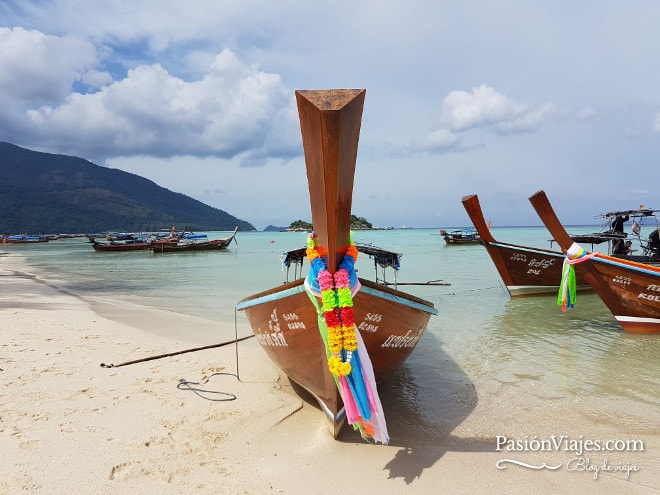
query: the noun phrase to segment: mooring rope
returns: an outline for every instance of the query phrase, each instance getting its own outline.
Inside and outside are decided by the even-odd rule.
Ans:
[[[199,347],[168,353],[148,357],[129,361],[117,364],[109,364],[101,363],[100,366],[104,368],[113,368],[130,365],[134,364],[178,355],[191,352],[221,347],[230,344],[236,343],[254,337],[254,333],[253,335],[245,336],[240,338],[236,337],[235,339],[216,344]]]
[[[236,362],[236,373],[224,372],[216,372],[210,375],[202,382],[195,382],[184,379],[179,379],[177,386],[177,390],[187,391],[191,391],[201,398],[212,401],[232,401],[237,399],[236,395],[228,392],[207,390],[196,386],[206,384],[214,375],[224,375],[233,376],[241,382],[238,369],[238,343],[255,336],[254,334],[238,338],[237,320],[236,311],[234,319],[235,333],[235,338],[232,340],[214,344],[146,357],[117,364],[111,364],[101,363],[100,366],[104,368],[115,368],[139,363],[198,351],[221,347],[231,344],[235,344]],[[214,394],[221,397],[209,397],[208,394]]]
[[[176,389],[183,390],[188,390],[193,392],[200,397],[206,400],[215,401],[230,401],[234,400],[238,397],[232,393],[217,391],[207,390],[195,387],[191,387],[191,385],[202,385],[208,383],[211,377],[217,375],[228,375],[238,377],[233,373],[217,372],[212,374],[202,383],[188,381],[184,379],[180,379]],[[225,396],[224,398],[217,398],[207,397],[202,394],[215,394]]]

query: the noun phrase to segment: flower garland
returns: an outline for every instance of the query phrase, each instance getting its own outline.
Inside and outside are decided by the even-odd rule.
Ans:
[[[353,354],[357,349],[357,338],[353,310],[353,303],[350,285],[350,272],[354,271],[354,265],[358,255],[358,251],[352,241],[337,271],[333,274],[329,272],[325,263],[315,246],[315,237],[313,233],[308,236],[306,255],[312,268],[318,275],[318,281],[321,292],[322,305],[328,331],[328,347],[331,354],[328,359],[328,367],[331,373],[337,376],[348,376],[351,372],[351,362]]]
[[[576,280],[573,265],[583,262],[594,257],[597,253],[589,253],[577,243],[573,243],[566,252],[566,256],[562,268],[562,278],[560,284],[558,295],[557,305],[561,307],[562,311],[565,312],[567,308],[573,308],[576,300],[576,291],[577,293]]]
[[[358,430],[363,438],[371,438],[386,445],[389,441],[386,423],[377,389],[373,367],[363,340],[355,324],[353,308],[353,297],[361,287],[354,267],[358,253],[351,236],[350,245],[336,272],[332,275],[327,268],[326,261],[316,248],[315,237],[312,233],[308,238],[307,256],[310,263],[310,269],[305,282],[306,289],[319,315],[319,328],[324,344],[328,361],[328,368],[334,378],[343,401],[347,421],[354,429]]]

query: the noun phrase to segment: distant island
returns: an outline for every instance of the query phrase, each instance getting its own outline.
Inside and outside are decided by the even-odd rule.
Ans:
[[[374,228],[371,222],[362,217],[351,215],[351,230],[382,230],[384,229]],[[286,228],[282,230],[287,231],[296,232],[305,231],[313,231],[313,224],[302,220],[295,220]]]
[[[288,227],[277,226],[271,225],[269,225],[263,229],[263,232],[281,232],[286,230],[287,228]]]

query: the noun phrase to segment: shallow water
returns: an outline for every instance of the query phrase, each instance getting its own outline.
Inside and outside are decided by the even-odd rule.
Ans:
[[[498,427],[498,421],[524,430],[526,422],[537,424],[543,410],[548,433],[557,433],[554,428],[568,427],[561,421],[576,423],[616,425],[623,421],[631,432],[655,431],[660,415],[660,336],[626,334],[595,294],[579,294],[575,308],[562,314],[553,295],[511,300],[483,246],[446,246],[437,230],[356,231],[354,239],[403,253],[398,283],[441,281],[447,285],[402,285],[398,288],[432,301],[440,313],[432,318],[424,338],[404,366],[387,381],[382,394],[393,439],[404,430],[408,438],[431,442],[462,428],[474,437]],[[281,283],[285,279],[280,260],[281,251],[304,245],[306,233],[238,233],[237,240],[224,252],[177,253],[157,254],[150,252],[96,253],[86,238],[66,239],[35,245],[6,245],[4,251],[21,253],[40,277],[66,291],[83,296],[112,298],[206,319],[210,325],[235,326],[235,306],[242,298]],[[492,230],[499,241],[549,248],[549,236],[543,228],[504,228]],[[361,275],[371,279],[375,270],[366,256],[356,265]],[[489,408],[477,425],[467,420],[477,407]],[[239,312],[237,323],[239,334],[251,333],[246,320]],[[224,237],[228,233],[209,233],[209,238]]]

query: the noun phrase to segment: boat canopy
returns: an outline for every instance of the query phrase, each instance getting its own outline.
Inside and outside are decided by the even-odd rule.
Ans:
[[[355,245],[359,253],[363,253],[373,259],[376,270],[380,267],[383,271],[388,268],[392,268],[396,273],[400,268],[400,261],[403,254],[394,252],[377,247],[370,244],[356,243]],[[306,258],[306,247],[301,247],[295,249],[283,252],[280,257],[282,261],[283,269],[287,268],[287,282],[289,269],[294,266],[294,280],[302,277],[302,269],[304,261]]]
[[[601,231],[587,234],[570,235],[573,241],[578,243],[591,244],[591,250],[594,251],[594,245],[608,243],[607,254],[638,262],[647,263],[654,261],[654,250],[650,243],[648,238],[655,229],[660,230],[657,214],[660,210],[641,207],[637,209],[611,211],[594,216],[594,219],[601,219]],[[640,249],[635,251],[639,251],[639,254],[618,254],[615,248],[616,243],[623,242],[623,239],[636,241]],[[632,220],[631,234],[620,230],[622,223],[619,225],[619,229],[615,228],[615,222],[623,218],[625,221]],[[555,239],[550,239],[551,248]]]
[[[637,217],[643,217],[652,216],[656,213],[660,211],[656,209],[648,209],[643,207],[639,209],[629,210],[614,211],[601,214],[593,217],[597,219],[599,218],[614,219],[619,216],[629,216],[630,218]]]

